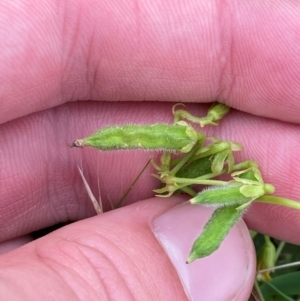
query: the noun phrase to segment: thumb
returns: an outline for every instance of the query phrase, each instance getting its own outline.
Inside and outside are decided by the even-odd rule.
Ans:
[[[88,219],[67,226],[0,257],[0,273],[6,277],[1,280],[1,291],[7,300],[156,300],[247,300],[252,287],[255,270],[255,262],[252,244],[246,227],[242,221],[233,229],[218,251],[211,256],[186,265],[185,261],[193,240],[211,213],[211,209],[184,203],[180,205],[181,199],[173,197],[169,199],[152,199],[140,202]]]

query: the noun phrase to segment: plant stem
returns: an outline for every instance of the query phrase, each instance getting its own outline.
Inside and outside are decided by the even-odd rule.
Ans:
[[[172,177],[172,179],[176,184],[180,184],[195,185],[195,184],[202,185],[226,185],[229,183],[226,181],[214,180],[210,180],[204,179],[201,177],[192,179],[186,178],[182,178]]]
[[[259,286],[258,283],[258,282],[259,281],[255,280],[254,286],[257,293],[260,299],[260,301],[265,301],[264,296],[263,296]]]
[[[184,187],[180,189],[182,190],[182,191],[186,193],[192,197],[195,197],[197,194],[192,188],[188,187]]]
[[[257,202],[265,203],[269,203],[277,205],[283,206],[294,209],[299,210],[300,210],[300,202],[295,201],[290,199],[279,197],[272,196],[268,196],[264,195],[255,200]]]
[[[300,266],[300,261],[296,261],[298,262],[287,263],[289,264],[284,264],[272,267],[273,268],[262,269],[264,270],[259,270],[258,273],[262,273],[270,271],[273,271],[281,269],[288,268],[296,266]]]

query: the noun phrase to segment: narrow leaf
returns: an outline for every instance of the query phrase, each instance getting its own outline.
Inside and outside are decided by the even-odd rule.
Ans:
[[[211,173],[211,165],[212,163],[209,157],[205,157],[190,162],[182,167],[176,174],[176,177],[185,178],[195,178]]]

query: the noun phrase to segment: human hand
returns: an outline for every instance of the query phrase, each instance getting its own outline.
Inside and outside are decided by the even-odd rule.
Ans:
[[[299,65],[297,31],[299,9],[286,2],[255,4],[244,2],[223,7],[217,2],[166,3],[133,3],[88,1],[71,2],[25,1],[3,3],[1,13],[1,96],[0,131],[1,147],[0,202],[1,222],[1,241],[7,241],[59,222],[74,221],[93,215],[93,209],[87,197],[76,167],[82,160],[85,174],[96,192],[98,169],[102,200],[107,210],[111,200],[116,202],[147,160],[150,154],[139,152],[99,153],[89,149],[81,153],[67,148],[67,143],[104,125],[129,123],[150,123],[171,120],[170,111],[171,103],[64,103],[74,100],[149,100],[199,102],[221,101],[246,113],[234,111],[222,124],[220,128],[210,129],[212,135],[239,141],[246,147],[239,159],[253,158],[260,163],[265,179],[276,186],[278,195],[299,199],[299,185],[296,180],[300,171],[297,159],[299,107]],[[147,173],[144,174],[130,195],[132,205],[70,225],[1,257],[0,267],[6,276],[2,283],[2,292],[11,299],[57,298],[90,300],[95,299],[152,300],[182,300],[186,298],[177,274],[160,244],[154,237],[152,229],[160,239],[165,235],[174,248],[169,257],[176,251],[184,259],[193,239],[192,231],[200,228],[188,224],[195,213],[200,221],[208,218],[209,212],[198,206],[192,207],[193,213],[185,205],[169,210],[184,199],[134,201],[149,198],[156,183]],[[190,272],[198,287],[189,292],[195,298],[210,300],[211,293],[218,292],[224,300],[247,300],[254,271],[254,256],[245,227],[242,222],[226,240],[219,253],[190,265],[188,270],[200,264],[201,268]],[[258,204],[252,207],[245,219],[252,228],[290,242],[299,243],[299,213],[288,209]],[[182,231],[173,236],[168,232],[168,225],[182,225]],[[205,105],[188,105],[200,116],[205,110]],[[181,262],[175,266],[182,280],[186,280]],[[252,116],[245,113],[274,118],[280,121]],[[9,242],[2,246],[12,247]]]

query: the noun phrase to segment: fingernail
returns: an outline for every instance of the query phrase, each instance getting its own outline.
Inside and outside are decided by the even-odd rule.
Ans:
[[[195,301],[200,300],[231,300],[248,300],[246,297],[250,295],[255,275],[255,268],[256,262],[253,244],[247,228],[243,221],[239,221],[237,225],[232,229],[217,251],[207,257],[197,260],[190,264],[185,264],[193,243],[196,238],[201,232],[204,225],[213,213],[213,208],[200,205],[192,205],[188,203],[184,203],[173,208],[154,220],[152,227],[154,234],[166,252],[175,268],[182,283],[189,300]]]

